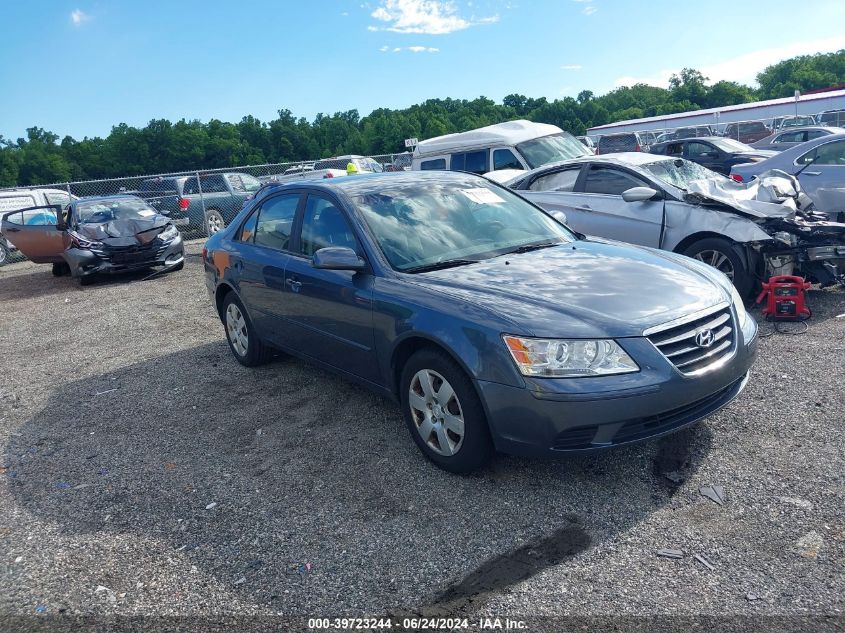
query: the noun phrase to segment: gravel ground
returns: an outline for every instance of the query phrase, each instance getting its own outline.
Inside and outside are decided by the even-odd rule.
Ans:
[[[803,336],[774,335],[761,339],[760,356],[747,389],[736,401],[691,431],[626,449],[558,461],[533,461],[500,456],[488,470],[466,478],[446,474],[426,462],[409,438],[396,405],[288,356],[259,369],[247,369],[233,361],[203,284],[196,243],[184,270],[150,280],[113,278],[84,289],[69,278],[52,278],[49,267],[23,262],[0,268],[0,353],[4,366],[0,383],[0,615],[65,614],[140,616],[284,615],[306,617],[433,613],[476,616],[645,615],[840,616],[845,605],[844,423],[845,297],[841,288],[809,293],[815,314]],[[700,486],[723,485],[727,500],[721,506],[698,493]],[[660,548],[682,549],[681,560],[656,556]]]

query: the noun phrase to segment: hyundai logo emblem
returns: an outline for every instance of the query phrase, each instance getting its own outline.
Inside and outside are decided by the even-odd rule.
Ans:
[[[695,342],[698,347],[703,348],[708,348],[714,343],[715,339],[714,335],[712,330],[706,329],[698,332],[695,338]]]

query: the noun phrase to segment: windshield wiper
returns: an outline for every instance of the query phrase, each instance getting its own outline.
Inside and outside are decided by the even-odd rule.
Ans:
[[[560,241],[555,240],[553,241],[545,241],[527,244],[523,245],[503,254],[519,254],[559,245]]]
[[[402,272],[411,273],[417,273],[433,271],[471,264],[477,263],[481,260],[465,259],[451,259],[442,261],[403,270]]]

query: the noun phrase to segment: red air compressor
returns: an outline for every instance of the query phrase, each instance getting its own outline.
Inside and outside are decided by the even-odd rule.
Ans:
[[[804,278],[796,276],[773,276],[766,282],[762,283],[762,290],[756,301],[758,305],[766,298],[766,303],[761,312],[762,316],[770,320],[799,321],[808,319],[811,315],[811,310],[806,304],[804,292],[811,288],[811,284],[806,282]]]

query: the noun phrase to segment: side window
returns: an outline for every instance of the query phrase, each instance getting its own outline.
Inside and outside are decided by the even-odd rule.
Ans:
[[[57,225],[57,220],[55,210],[51,208],[39,207],[22,210],[11,214],[4,220],[10,224],[17,225],[36,226]]]
[[[529,187],[530,191],[547,191],[572,192],[580,172],[580,168],[569,169],[555,172],[541,176],[533,181]]]
[[[303,255],[312,256],[318,249],[329,247],[348,247],[358,252],[357,241],[351,228],[341,210],[337,208],[331,200],[313,194],[308,196],[302,223],[300,251]]]
[[[510,169],[523,169],[523,167],[511,150],[507,149],[496,149],[493,153],[493,170]]]
[[[300,198],[300,194],[289,194],[271,198],[263,203],[258,212],[258,218],[255,228],[254,244],[278,250],[290,250],[290,238],[295,215]],[[248,228],[245,224],[244,231]]]
[[[243,242],[252,242],[254,238],[259,212],[258,210],[254,210],[241,228],[240,234],[237,239]]]
[[[775,140],[775,142],[791,142],[796,143],[801,142],[804,140],[801,132],[790,132],[779,135]]]
[[[232,191],[240,193],[246,193],[246,189],[244,184],[240,176],[236,174],[228,174],[227,178],[232,189]]]
[[[480,150],[478,151],[455,154],[451,154],[451,160],[450,169],[454,171],[465,171],[480,174],[482,174],[488,171],[488,150]]]
[[[202,189],[203,193],[219,193],[228,191],[225,181],[222,175],[210,175],[201,179]]]
[[[421,170],[446,170],[446,163],[445,158],[436,159],[427,161],[422,161],[420,166]]]
[[[818,130],[811,130],[806,132],[806,140],[812,140],[826,135],[826,133],[822,131]]]
[[[34,206],[37,204],[34,198],[29,195],[22,196],[0,197],[0,213]]]
[[[613,195],[620,195],[625,191],[633,187],[642,186],[647,186],[646,183],[628,174],[617,169],[600,166],[592,166],[585,181],[584,189],[585,193],[589,193]]]
[[[676,156],[680,157],[683,153],[683,143],[670,143],[666,148],[666,155],[671,156]]]
[[[835,141],[816,147],[815,152],[818,157],[814,164],[817,165],[826,165],[841,166],[845,165],[845,141]]]
[[[198,194],[199,190],[196,177],[192,177],[187,179],[183,187],[183,195],[191,195]]]
[[[688,151],[690,156],[697,157],[701,157],[714,154],[718,152],[711,146],[701,142],[690,142],[688,145]]]

